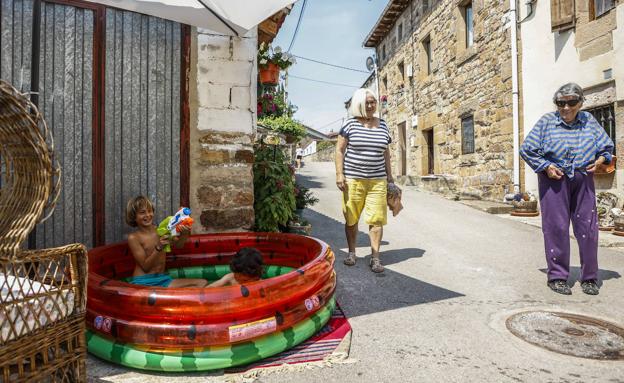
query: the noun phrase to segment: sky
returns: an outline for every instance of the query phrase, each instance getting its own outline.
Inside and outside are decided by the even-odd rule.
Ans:
[[[307,0],[307,4],[291,54],[329,63],[366,71],[365,59],[373,54],[373,50],[362,47],[364,40],[377,21],[389,0]],[[354,90],[361,86],[370,74],[335,68],[303,60],[297,58],[297,63],[288,69],[289,75],[342,84],[349,86],[339,86],[313,82],[289,77],[287,87],[290,101],[298,107],[295,118],[311,128],[327,133],[331,130],[338,131],[345,113],[344,103],[352,96]],[[284,50],[289,48],[304,0],[298,0],[273,42],[274,47],[279,46]]]

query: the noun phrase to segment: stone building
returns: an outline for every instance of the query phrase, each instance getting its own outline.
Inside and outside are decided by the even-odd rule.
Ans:
[[[459,195],[498,200],[508,191],[513,190],[514,179],[512,87],[512,55],[511,32],[508,21],[510,2],[495,0],[391,0],[364,42],[365,47],[375,48],[378,60],[381,98],[387,96],[387,102],[381,112],[391,130],[393,138],[392,153],[394,174],[436,191],[450,191]]]
[[[526,135],[542,114],[554,110],[552,96],[558,87],[568,82],[575,82],[584,88],[586,100],[582,108],[593,113],[616,144],[616,157],[624,151],[624,1],[608,0],[554,0],[550,2],[537,1],[522,9],[521,35],[524,48],[522,64],[524,131]],[[624,185],[624,172],[621,161],[615,172],[608,174],[597,174],[595,178],[597,189],[613,191],[621,196]],[[525,167],[526,190],[537,190],[537,179],[532,169]]]

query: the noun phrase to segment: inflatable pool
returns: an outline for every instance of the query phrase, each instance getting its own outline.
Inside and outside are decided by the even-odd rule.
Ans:
[[[290,234],[270,233],[193,235],[182,249],[175,250],[167,256],[167,272],[174,278],[203,278],[214,281],[229,272],[229,261],[236,251],[243,247],[255,247],[263,253],[265,274],[262,280],[243,285],[214,288],[169,288],[142,286],[126,283],[124,279],[130,277],[135,263],[125,242],[97,248],[90,250],[87,313],[87,340],[89,352],[103,359],[134,368],[167,371],[196,371],[218,369],[249,363],[289,349],[313,335],[330,319],[335,303],[333,297],[336,284],[333,253],[326,243],[314,238]]]

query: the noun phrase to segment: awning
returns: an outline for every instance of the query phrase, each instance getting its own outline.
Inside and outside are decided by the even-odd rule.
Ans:
[[[242,36],[248,31],[281,9],[295,2],[297,0],[86,0],[91,2],[158,17],[211,30],[215,32],[230,35]]]

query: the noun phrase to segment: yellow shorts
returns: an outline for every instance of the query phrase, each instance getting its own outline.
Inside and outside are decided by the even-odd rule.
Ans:
[[[343,213],[348,226],[352,226],[358,223],[363,210],[364,210],[365,220],[366,224],[376,226],[382,226],[387,224],[387,180],[383,179],[347,179],[347,189],[343,194]]]

